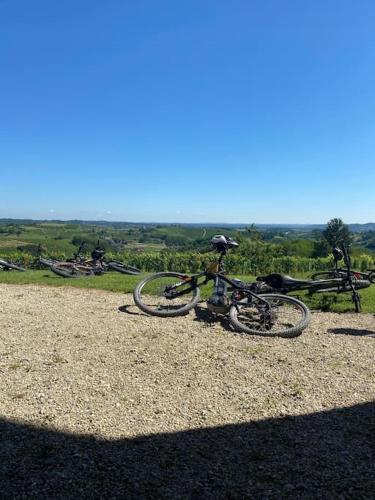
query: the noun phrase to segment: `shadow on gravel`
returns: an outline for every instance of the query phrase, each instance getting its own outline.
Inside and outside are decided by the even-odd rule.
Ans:
[[[194,321],[203,322],[209,326],[213,324],[219,323],[223,328],[229,331],[233,332],[234,330],[230,324],[227,316],[219,314],[215,314],[205,307],[197,306],[194,308],[195,316]]]
[[[375,337],[375,331],[368,330],[364,329],[346,328],[332,328],[327,330],[329,334],[330,333],[343,335],[362,336]]]
[[[126,313],[131,315],[140,316],[146,316],[148,315],[144,313],[139,309],[138,309],[136,305],[132,304],[128,305],[124,305],[119,307],[118,310],[121,312]]]
[[[135,438],[109,441],[34,427],[0,419],[0,481],[2,498],[156,498],[209,498],[213,499],[264,498],[373,498],[375,487],[375,403],[361,405],[303,416],[289,417],[165,434],[149,435]]]

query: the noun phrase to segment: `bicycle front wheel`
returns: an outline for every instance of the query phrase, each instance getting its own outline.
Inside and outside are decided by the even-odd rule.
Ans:
[[[94,272],[93,272],[92,268],[85,266],[77,264],[69,263],[61,263],[56,265],[55,265],[50,268],[54,273],[60,276],[67,278],[71,278],[90,277],[94,276]]]
[[[109,268],[121,273],[131,275],[136,275],[140,273],[140,270],[136,268],[117,261],[111,261],[107,263]]]
[[[229,314],[230,322],[237,330],[248,334],[265,336],[290,338],[299,336],[307,326],[311,318],[309,309],[304,303],[292,297],[276,294],[263,294],[256,296],[249,296],[245,301],[241,301],[231,306]]]
[[[193,284],[191,276],[179,273],[169,272],[161,272],[149,276],[142,280],[136,287],[133,294],[134,300],[136,304],[140,309],[148,314],[161,317],[173,317],[187,314],[198,303],[200,296],[200,291],[198,287]]]

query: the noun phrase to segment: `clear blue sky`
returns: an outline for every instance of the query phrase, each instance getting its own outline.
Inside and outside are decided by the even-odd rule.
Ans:
[[[0,0],[0,217],[71,218],[148,221],[206,222],[319,223],[339,215],[347,222],[375,221],[375,3],[371,0],[314,0],[231,0],[147,1],[139,0]]]

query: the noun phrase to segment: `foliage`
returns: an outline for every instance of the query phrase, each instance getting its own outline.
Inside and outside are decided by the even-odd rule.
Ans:
[[[282,255],[282,253],[274,253],[273,245],[265,245],[250,242],[245,248],[236,252],[228,253],[225,259],[225,266],[228,272],[236,274],[256,275],[274,272],[296,275],[302,274],[307,275],[315,271],[331,269],[333,264],[332,257],[314,258]],[[127,251],[119,253],[107,252],[107,259],[121,260],[146,272],[166,271],[193,272],[200,272],[211,262],[218,257],[213,253],[181,252],[170,250],[165,250],[161,252],[141,252]],[[12,261],[31,268],[37,268],[35,254],[14,251],[5,257]],[[357,269],[362,270],[372,266],[372,258],[365,254],[353,257],[353,267]],[[73,253],[50,252],[49,257],[59,260],[65,260],[70,257]]]
[[[254,275],[272,272],[280,272],[294,275],[303,274],[307,275],[313,271],[330,269],[332,262],[328,253],[329,245],[327,241],[321,238],[321,230],[315,229],[304,233],[300,230],[274,229],[260,231],[253,225],[241,229],[209,226],[203,227],[176,225],[131,225],[122,224],[103,225],[99,223],[39,223],[30,221],[23,224],[3,223],[0,228],[7,230],[0,234],[0,256],[19,262],[27,266],[34,266],[38,245],[41,244],[44,255],[61,260],[71,257],[81,242],[86,242],[84,250],[88,256],[99,238],[101,246],[106,249],[108,258],[123,260],[148,272],[167,270],[198,272],[216,257],[207,251],[211,250],[210,239],[214,234],[223,233],[235,238],[240,244],[238,250],[229,252],[226,258],[226,266],[229,272]],[[353,266],[360,269],[372,266],[372,258],[369,251],[359,245],[366,241],[371,243],[371,238],[375,238],[375,233],[371,231],[356,233],[356,246],[353,246]],[[330,222],[327,227],[336,227]],[[10,233],[9,228],[18,234]],[[337,224],[342,226],[342,221]]]
[[[312,257],[325,257],[329,255],[331,251],[331,247],[327,240],[322,237],[313,242],[313,246]]]
[[[342,219],[338,218],[335,218],[330,220],[327,224],[326,228],[323,232],[323,235],[327,242],[330,244],[332,248],[346,246],[344,247],[349,247],[353,240],[347,225],[343,223]]]

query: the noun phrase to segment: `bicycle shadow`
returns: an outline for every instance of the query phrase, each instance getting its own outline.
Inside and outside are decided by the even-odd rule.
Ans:
[[[147,314],[138,309],[136,305],[134,304],[125,304],[123,305],[118,307],[118,311],[122,313],[125,313],[130,315],[139,316],[148,316]]]
[[[125,304],[123,305],[118,307],[118,311],[124,313],[131,315],[138,316],[143,316],[148,317],[152,316],[142,311],[134,304]],[[179,306],[175,306],[176,310],[180,307]],[[169,308],[169,312],[171,310],[170,306]],[[188,314],[187,312],[185,315]]]
[[[371,337],[375,337],[375,331],[368,330],[366,329],[344,328],[331,328],[326,331],[330,333],[338,335],[347,335],[358,336]]]
[[[194,309],[195,315],[194,321],[206,323],[207,327],[212,326],[215,324],[220,324],[224,329],[233,333],[235,331],[228,319],[227,315],[218,314],[211,311],[206,307],[202,307],[201,305],[197,305]]]
[[[202,305],[197,305],[193,310],[195,314],[193,321],[205,323],[207,327],[213,326],[215,324],[220,324],[224,329],[233,333],[235,330],[230,323],[226,315],[218,314],[211,311],[205,307],[200,306]],[[117,308],[119,312],[134,316],[150,316],[145,313],[139,310],[135,304],[125,304]],[[200,303],[204,304],[205,300]],[[177,309],[180,306],[176,306]],[[186,313],[185,316],[190,313]]]

